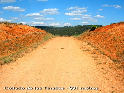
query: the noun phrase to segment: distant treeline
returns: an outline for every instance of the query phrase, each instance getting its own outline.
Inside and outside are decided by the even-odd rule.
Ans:
[[[103,26],[101,25],[82,25],[84,26],[79,25],[77,26],[68,26],[60,27],[46,26],[35,26],[35,27],[46,31],[54,35],[66,36],[70,36],[82,34],[84,32],[88,30],[92,31],[99,27]]]

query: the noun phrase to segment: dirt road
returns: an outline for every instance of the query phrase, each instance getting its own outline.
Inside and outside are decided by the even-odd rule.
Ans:
[[[81,44],[82,43],[78,41],[71,37],[57,37],[50,40],[43,45],[38,47],[37,49],[32,52],[21,58],[16,62],[9,64],[0,67],[0,93],[122,93],[117,91],[120,90],[118,89],[122,90],[122,87],[117,85],[120,85],[119,82],[115,82],[113,78],[113,80],[107,80],[105,75],[102,73],[100,71],[97,67],[96,63],[92,57],[91,56],[80,49]],[[16,87],[14,88],[11,87]]]

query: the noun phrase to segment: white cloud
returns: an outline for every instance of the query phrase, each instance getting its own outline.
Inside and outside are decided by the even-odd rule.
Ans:
[[[0,0],[0,3],[7,3],[16,2],[16,0]]]
[[[83,20],[84,19],[88,19],[91,18],[91,15],[85,14],[86,15],[82,15]]]
[[[36,20],[45,21],[50,21],[55,19],[53,18],[48,18],[41,17],[37,18],[33,18]]]
[[[14,22],[18,22],[20,19],[20,17],[11,17],[11,21]]]
[[[46,15],[48,14],[49,15],[55,15],[59,13],[57,8],[51,8],[47,9],[44,9],[40,12]]]
[[[112,5],[104,4],[103,7],[112,7],[117,8],[121,8],[121,6],[119,5]]]
[[[70,18],[70,20],[81,20],[81,18]]]
[[[10,19],[14,20],[18,20],[20,18],[16,17],[13,17]]]
[[[99,11],[103,11],[103,9],[98,9]]]
[[[81,14],[87,12],[87,9],[86,8],[78,7],[71,7],[66,10],[68,10],[71,12],[65,13],[65,15],[72,16],[83,15]]]
[[[87,12],[87,10],[74,10],[76,11],[72,11],[64,14],[70,16],[83,15],[81,14]]]
[[[34,21],[30,23],[32,24],[30,25],[37,26],[35,25],[40,26],[47,25],[43,22],[37,22]]]
[[[23,24],[24,24],[24,25],[28,23],[26,22],[18,22]]]
[[[39,13],[30,13],[25,16],[30,17],[39,17],[44,16]]]
[[[7,6],[2,8],[5,10],[16,11],[20,12],[24,12],[26,10],[19,7],[9,6]]]
[[[84,25],[88,24],[88,22],[82,22],[83,26]]]
[[[91,16],[93,15],[84,14],[86,15],[82,15],[82,19],[86,21],[96,22],[99,21]]]
[[[86,8],[80,7],[76,7],[78,6],[74,7],[71,7],[66,10],[86,10]]]
[[[98,15],[94,16],[97,18],[104,18],[104,16]]]
[[[49,0],[38,0],[36,1],[40,1],[45,2]]]
[[[72,13],[65,13],[65,15],[71,16],[82,15],[81,13],[74,13],[70,12]]]
[[[11,20],[3,19],[5,18],[0,18],[0,22],[11,22]]]
[[[119,5],[113,5],[113,7],[117,8],[121,8],[121,6]]]
[[[60,26],[60,23],[50,23],[49,26]]]
[[[96,19],[91,17],[91,19],[90,17],[87,21],[95,22],[95,23],[99,21]]]
[[[64,23],[64,26],[71,26],[73,24],[69,23]]]
[[[0,22],[5,21],[5,19],[1,18],[0,17]]]

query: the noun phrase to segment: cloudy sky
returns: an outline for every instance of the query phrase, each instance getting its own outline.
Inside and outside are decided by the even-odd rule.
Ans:
[[[111,23],[117,22],[124,21],[124,0],[0,0],[0,21],[4,21],[21,23],[30,25],[34,25],[53,26],[70,26],[79,25],[94,24],[107,25]]]

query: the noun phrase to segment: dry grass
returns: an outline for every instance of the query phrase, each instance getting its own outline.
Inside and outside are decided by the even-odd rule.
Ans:
[[[16,60],[18,58],[23,56],[23,54],[35,48],[42,43],[47,40],[53,37],[53,35],[49,34],[42,30],[38,29],[25,25],[9,24],[0,24],[0,64],[9,63]]]
[[[82,40],[88,42],[96,48],[103,54],[107,56],[112,60],[115,62],[124,62],[124,24],[122,21],[121,23],[113,24],[107,26],[101,27],[95,30],[96,31],[88,32],[88,31],[83,34],[77,38],[80,40]]]

